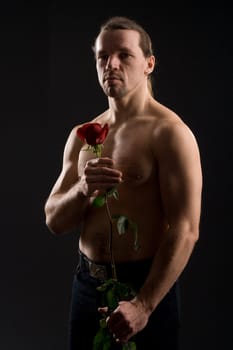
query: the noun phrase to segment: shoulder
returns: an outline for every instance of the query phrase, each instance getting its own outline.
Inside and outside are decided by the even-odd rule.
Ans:
[[[196,138],[192,130],[179,115],[170,109],[162,105],[157,108],[156,117],[151,131],[152,133],[152,144],[155,146],[156,150],[162,150],[166,149],[170,151],[172,149],[177,150],[186,148],[187,150],[194,149],[198,150],[198,146]]]
[[[167,118],[163,120],[157,123],[157,124],[153,129],[152,133],[154,141],[155,140],[157,140],[162,143],[171,144],[180,140],[181,141],[186,139],[192,141],[196,141],[193,133],[189,126],[181,119],[179,118]]]

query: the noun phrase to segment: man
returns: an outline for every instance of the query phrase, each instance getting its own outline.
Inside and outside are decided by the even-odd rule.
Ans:
[[[119,280],[134,286],[137,293],[134,299],[121,301],[107,319],[107,326],[116,341],[116,348],[120,348],[131,339],[134,339],[138,349],[178,349],[179,329],[179,315],[177,295],[177,282],[188,262],[199,236],[199,227],[201,207],[202,175],[199,151],[195,137],[189,128],[176,113],[158,102],[152,95],[151,76],[156,64],[149,36],[142,27],[130,19],[121,17],[113,17],[103,24],[93,46],[99,83],[107,97],[109,108],[90,121],[103,125],[107,124],[109,129],[101,156],[97,157],[91,152],[83,151],[86,147],[77,135],[77,131],[82,125],[75,126],[69,135],[64,151],[62,172],[54,185],[45,205],[46,223],[49,229],[56,234],[64,234],[80,227],[79,251],[79,263],[74,281],[71,310],[69,343],[70,349],[92,349],[92,343],[99,326],[98,320],[106,308],[99,308],[97,287],[104,281],[98,274],[93,277],[92,270],[93,266],[103,268],[107,271],[110,264],[109,241],[109,225],[106,214],[106,206],[96,208],[93,204],[94,198],[107,192],[111,188],[117,188],[119,199],[109,198],[108,204],[113,216],[121,213],[137,224],[137,229],[140,248],[137,252],[133,248],[133,238],[130,232],[120,236],[113,222],[112,246]]]

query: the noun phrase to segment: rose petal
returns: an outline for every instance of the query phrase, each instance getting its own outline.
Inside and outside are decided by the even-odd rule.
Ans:
[[[97,123],[87,123],[77,129],[77,136],[79,136],[82,141],[92,146],[94,146],[98,144],[102,144],[106,138],[109,130],[109,128],[108,124],[105,124],[102,128],[101,124]]]

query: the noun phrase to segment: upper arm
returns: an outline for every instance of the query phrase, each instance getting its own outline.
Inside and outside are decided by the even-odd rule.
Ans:
[[[195,137],[188,127],[182,123],[173,123],[175,124],[162,130],[156,141],[154,146],[158,163],[160,190],[164,213],[167,222],[169,226],[188,225],[188,229],[194,232],[198,232],[201,207],[202,176],[201,164],[199,150]]]
[[[63,157],[62,168],[61,172],[52,189],[50,195],[57,193],[63,193],[70,189],[73,184],[77,181],[79,177],[78,172],[78,168],[77,164],[78,164],[79,153],[82,145],[76,134],[77,127],[72,129],[69,135],[64,148]]]

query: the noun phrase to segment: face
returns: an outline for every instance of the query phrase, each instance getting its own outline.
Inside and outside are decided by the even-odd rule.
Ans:
[[[152,64],[153,66],[152,58],[145,58],[139,44],[140,35],[137,31],[131,30],[115,30],[113,31],[103,31],[98,37],[96,41],[96,66],[99,82],[106,95],[115,98],[120,98],[124,96],[129,92],[134,90],[142,84],[147,83],[147,79],[148,69],[153,69]]]

